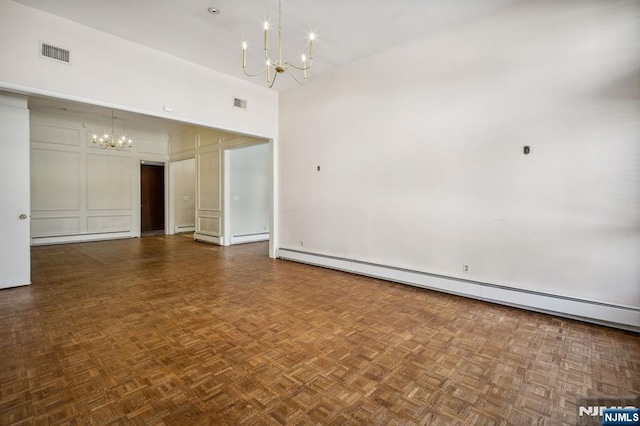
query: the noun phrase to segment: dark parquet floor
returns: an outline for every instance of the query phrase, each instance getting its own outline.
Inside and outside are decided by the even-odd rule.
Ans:
[[[198,243],[180,236],[155,236],[137,239],[32,248],[33,285],[0,291],[0,424],[84,425],[334,424],[535,425],[576,424],[578,399],[584,396],[640,395],[640,338],[637,334],[486,303],[364,277],[268,258],[266,242],[224,248]]]

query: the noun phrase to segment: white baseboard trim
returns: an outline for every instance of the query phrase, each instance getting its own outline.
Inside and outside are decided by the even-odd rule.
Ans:
[[[195,226],[178,226],[174,228],[174,233],[178,233],[195,232]]]
[[[640,332],[640,308],[575,298],[481,282],[438,275],[417,271],[358,261],[283,248],[278,249],[278,258],[343,271],[462,296],[519,308],[637,332]]]
[[[214,236],[195,232],[193,238],[197,241],[203,242],[220,245],[223,245],[223,237],[219,236]]]
[[[269,240],[269,232],[265,233],[235,236],[231,236],[230,241],[231,245],[235,244],[252,243],[252,242],[267,241]]]
[[[132,232],[126,231],[128,232],[114,232],[90,234],[81,234],[62,236],[34,237],[31,238],[31,246],[49,245],[86,242],[110,240],[118,239],[133,238],[138,236]]]

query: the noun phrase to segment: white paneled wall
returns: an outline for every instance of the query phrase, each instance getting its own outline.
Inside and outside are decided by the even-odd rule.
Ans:
[[[221,202],[221,160],[220,149],[209,152],[196,154],[197,174],[197,189],[198,193],[197,204],[197,217],[196,232],[212,236],[219,236],[221,232],[222,203]]]
[[[169,132],[170,161],[180,161],[195,157],[196,199],[195,217],[196,216],[194,239],[217,244],[225,244],[224,228],[223,184],[224,174],[223,154],[224,150],[266,142],[260,139],[196,126],[186,126]]]
[[[109,123],[97,121],[89,122],[69,117],[37,112],[32,112],[31,117],[31,239],[32,245],[129,237],[139,236],[139,159],[162,161],[168,160],[168,137],[166,133],[136,135],[134,130],[128,133],[135,139],[132,150],[101,149],[92,143],[92,135],[107,127]]]
[[[196,193],[195,158],[183,160],[170,163],[171,172],[170,185],[173,185],[172,192],[173,201],[172,203],[174,224],[173,228],[175,232],[180,232],[195,231],[195,207]]]

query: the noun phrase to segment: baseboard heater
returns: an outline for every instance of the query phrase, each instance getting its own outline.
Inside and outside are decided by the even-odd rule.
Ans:
[[[49,245],[98,241],[119,239],[132,238],[137,237],[132,232],[128,231],[116,232],[94,233],[80,234],[57,236],[53,236],[31,237],[31,246]]]
[[[174,233],[176,234],[190,232],[195,232],[195,226],[191,225],[193,226],[176,226],[174,229]]]
[[[236,244],[249,243],[263,241],[269,241],[269,232],[266,233],[259,233],[239,235],[235,235],[231,236],[230,240],[230,244]]]
[[[278,253],[279,258],[386,280],[504,305],[613,327],[640,333],[640,308],[609,303],[581,299],[565,296],[516,288],[500,285],[433,274],[383,265],[284,248],[279,248]]]

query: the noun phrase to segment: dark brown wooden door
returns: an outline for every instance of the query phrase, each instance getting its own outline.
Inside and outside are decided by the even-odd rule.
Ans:
[[[141,232],[145,233],[164,230],[165,209],[164,194],[164,166],[141,164]]]

